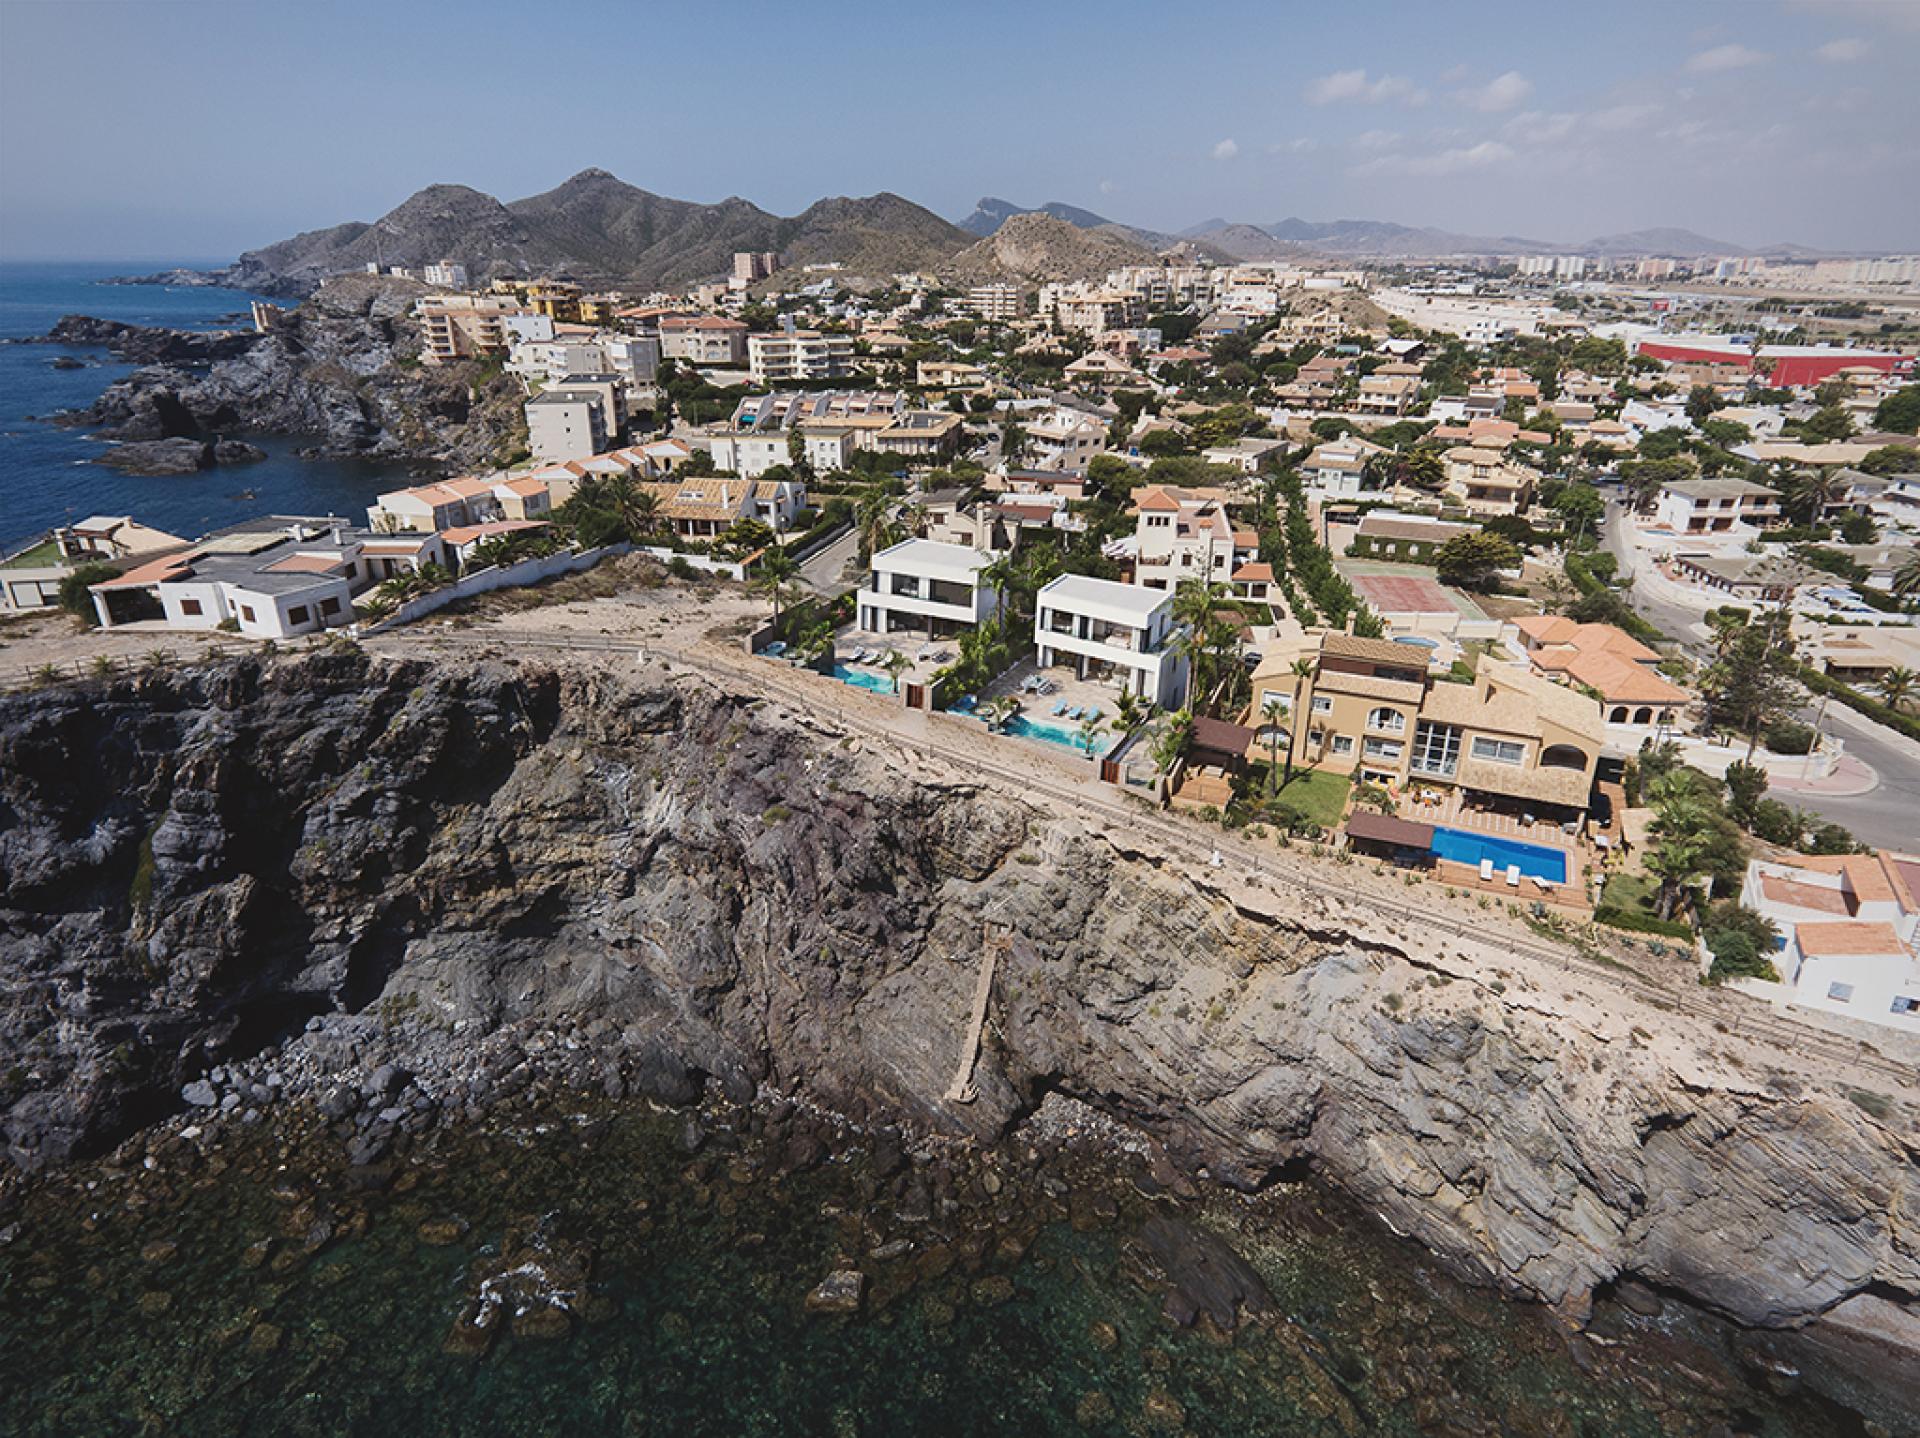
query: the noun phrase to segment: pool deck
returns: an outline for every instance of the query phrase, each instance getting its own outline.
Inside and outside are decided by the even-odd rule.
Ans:
[[[1398,816],[1413,821],[1557,850],[1566,856],[1567,881],[1547,888],[1523,873],[1517,888],[1506,883],[1505,866],[1498,866],[1491,881],[1483,881],[1476,866],[1435,858],[1434,876],[1453,887],[1525,902],[1541,901],[1584,914],[1592,908],[1587,898],[1589,873],[1600,860],[1600,852],[1587,840],[1566,833],[1556,825],[1542,820],[1526,826],[1517,816],[1468,808],[1458,791],[1438,790],[1439,802],[1422,803],[1417,800],[1423,789],[1420,785],[1400,801]]]

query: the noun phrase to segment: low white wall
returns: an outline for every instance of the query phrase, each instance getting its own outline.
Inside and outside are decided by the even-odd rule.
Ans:
[[[649,555],[665,563],[677,558],[683,561],[692,568],[720,575],[729,579],[742,580],[746,577],[746,566],[739,562],[717,559],[711,556],[692,553],[682,553],[665,547],[655,546],[639,546],[633,551]],[[610,546],[605,552],[623,550],[626,546]]]
[[[365,628],[362,633],[375,634],[408,623],[460,599],[502,588],[534,584],[560,575],[589,569],[603,559],[629,553],[634,548],[630,543],[622,542],[587,551],[567,552],[527,559],[505,567],[495,567],[470,573],[450,585],[404,602],[389,616]]]

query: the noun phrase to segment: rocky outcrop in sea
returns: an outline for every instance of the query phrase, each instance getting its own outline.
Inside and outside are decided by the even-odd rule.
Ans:
[[[0,1048],[17,1057],[0,1082],[8,1156],[28,1169],[60,1164],[190,1108],[236,1120],[297,1095],[356,1120],[362,1162],[439,1117],[482,1111],[556,1066],[585,1088],[673,1104],[782,1091],[859,1122],[990,1141],[1063,1097],[1150,1145],[1164,1186],[1251,1192],[1310,1173],[1475,1278],[1581,1316],[1592,1294],[1631,1281],[1685,1296],[1749,1325],[1791,1326],[1864,1304],[1910,1320],[1920,1281],[1920,1161],[1909,1135],[1838,1091],[1705,1063],[1716,1037],[1699,1019],[1666,1013],[1664,1042],[1608,1042],[1496,984],[1443,980],[1416,955],[1339,930],[1321,916],[1256,913],[1075,823],[969,784],[918,777],[765,706],[681,677],[381,662],[345,651],[298,660],[244,661],[0,699]],[[983,948],[1005,931],[973,1103],[947,1098]],[[1166,1234],[1156,1251],[1214,1275],[1194,1307],[1260,1300],[1231,1262]]]
[[[98,344],[144,367],[110,386],[92,406],[56,418],[111,439],[141,443],[182,439],[211,441],[251,433],[308,437],[313,455],[411,461],[460,468],[488,468],[512,459],[524,446],[523,388],[515,378],[471,364],[429,367],[419,364],[420,337],[410,309],[424,288],[391,277],[343,276],[327,283],[264,333],[159,330],[69,315],[47,338],[73,344]]]

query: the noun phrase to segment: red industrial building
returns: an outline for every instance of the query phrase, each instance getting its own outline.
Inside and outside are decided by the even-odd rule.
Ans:
[[[1831,346],[1766,345],[1761,347],[1757,365],[1749,348],[1744,344],[1702,336],[1642,339],[1635,345],[1636,353],[1667,363],[1733,363],[1762,372],[1773,387],[1792,388],[1816,386],[1846,368],[1865,367],[1900,376],[1911,376],[1915,366],[1915,355]]]

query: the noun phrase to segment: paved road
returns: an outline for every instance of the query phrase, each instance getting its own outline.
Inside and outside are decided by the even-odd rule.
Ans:
[[[1677,602],[1661,592],[1664,587],[1646,557],[1635,548],[1625,535],[1626,507],[1617,501],[1610,501],[1603,523],[1602,538],[1606,550],[1616,558],[1619,576],[1633,575],[1636,581],[1628,596],[1632,607],[1664,633],[1690,651],[1695,651],[1706,637],[1703,606]]]
[[[853,587],[859,581],[847,577],[847,569],[858,553],[859,538],[858,529],[850,529],[847,533],[804,562],[800,567],[798,579],[801,584],[817,593],[830,598],[835,597]]]
[[[1868,764],[1879,777],[1879,784],[1866,794],[1849,797],[1780,793],[1775,796],[1792,805],[1844,825],[1865,843],[1911,851],[1920,848],[1920,744],[1836,703],[1828,704],[1822,725],[1844,741],[1846,752]]]

